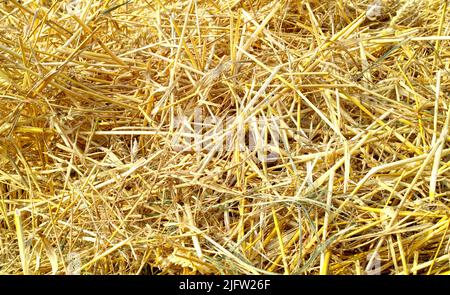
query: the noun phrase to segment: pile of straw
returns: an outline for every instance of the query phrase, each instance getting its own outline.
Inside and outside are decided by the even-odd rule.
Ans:
[[[450,84],[449,17],[447,1],[432,0],[376,1],[329,1],[149,0],[69,1],[6,0],[0,3],[0,274],[66,274],[356,274],[373,273],[396,274],[450,274],[449,189],[450,164],[449,103]],[[225,132],[229,148],[209,149],[188,141],[179,148],[173,144],[177,135],[200,137],[214,144],[223,134],[209,133],[215,124],[192,124],[198,111],[211,117],[232,118]],[[243,145],[235,131],[249,132],[247,124],[253,117],[265,123],[276,117],[276,124],[266,124],[262,137],[264,153],[276,155],[270,162],[258,157],[260,151]],[[185,117],[188,127],[177,124],[180,117]],[[268,145],[277,134],[280,145]]]

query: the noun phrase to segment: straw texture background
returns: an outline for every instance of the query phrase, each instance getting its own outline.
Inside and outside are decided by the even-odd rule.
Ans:
[[[441,274],[450,272],[449,225],[450,150],[448,129],[450,117],[449,100],[450,85],[449,16],[447,1],[429,0],[385,1],[283,1],[196,0],[70,1],[9,1],[0,2],[0,274],[270,274],[362,274],[372,271],[388,274]],[[171,142],[178,129],[174,118],[185,115],[192,120],[196,109],[215,117],[235,117],[235,127],[253,115],[264,120],[279,118],[276,128],[282,144],[274,152],[279,156],[276,162],[259,162],[253,150],[241,149],[235,137],[230,150],[175,150]]]

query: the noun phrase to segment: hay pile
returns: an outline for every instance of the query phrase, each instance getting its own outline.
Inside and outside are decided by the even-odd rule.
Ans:
[[[447,1],[430,0],[380,1],[271,1],[207,0],[59,1],[9,0],[0,3],[0,273],[163,274],[362,274],[367,272],[393,274],[441,274],[450,272],[449,225],[450,150],[448,129],[449,121],[450,61]],[[261,137],[265,150],[252,149],[233,133],[240,128],[246,134],[252,117],[267,125]],[[192,124],[198,111],[205,115],[231,121],[223,133],[210,132],[216,124]],[[212,149],[188,138],[217,143],[224,135],[228,139],[228,148]],[[181,134],[185,140],[179,147],[173,144]],[[258,155],[275,155],[269,162]],[[276,137],[280,145],[268,145]],[[177,124],[183,116],[187,124]]]

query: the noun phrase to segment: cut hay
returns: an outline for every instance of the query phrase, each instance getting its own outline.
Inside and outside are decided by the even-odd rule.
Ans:
[[[448,1],[429,0],[379,1],[339,1],[135,0],[11,1],[0,2],[0,274],[450,274],[450,146],[449,142],[450,40]]]

